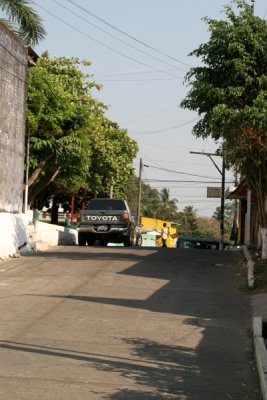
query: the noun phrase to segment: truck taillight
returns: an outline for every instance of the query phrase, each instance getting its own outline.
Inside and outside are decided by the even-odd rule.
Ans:
[[[126,222],[130,221],[129,220],[129,214],[128,213],[124,213],[123,217],[123,221]]]

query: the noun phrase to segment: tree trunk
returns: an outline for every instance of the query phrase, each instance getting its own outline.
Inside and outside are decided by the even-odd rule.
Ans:
[[[36,181],[40,174],[44,169],[48,160],[53,156],[53,154],[49,154],[45,159],[40,161],[36,169],[34,170],[29,179],[28,184],[29,187]]]
[[[51,214],[51,224],[58,224],[58,212],[59,206],[57,196],[54,196],[52,205]]]
[[[34,200],[37,195],[51,182],[56,178],[60,171],[59,167],[57,170],[47,174],[40,179],[36,184],[31,186],[29,189],[29,204],[31,204]]]

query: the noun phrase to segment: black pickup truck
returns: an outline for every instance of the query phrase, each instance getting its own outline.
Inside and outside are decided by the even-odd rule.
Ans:
[[[128,205],[126,201],[121,199],[105,198],[96,198],[90,200],[86,209],[80,211],[80,221],[78,225],[78,242],[79,246],[84,246],[86,245],[93,246],[97,240],[101,246],[106,246],[109,242],[114,243],[122,243],[126,246],[131,246],[139,244],[137,236],[138,231],[134,217],[132,216]]]

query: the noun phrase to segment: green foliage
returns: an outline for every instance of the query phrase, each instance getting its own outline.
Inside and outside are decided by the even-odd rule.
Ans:
[[[263,201],[265,192],[264,183],[266,178],[267,132],[267,26],[265,21],[254,15],[251,6],[242,0],[234,0],[233,4],[237,6],[238,14],[229,6],[225,7],[226,20],[217,20],[205,18],[210,34],[209,42],[201,45],[190,54],[201,59],[203,65],[191,69],[185,78],[190,89],[181,106],[199,112],[200,119],[194,127],[193,132],[196,136],[204,138],[210,136],[217,140],[222,138],[224,153],[228,164],[235,165],[238,171],[247,178],[249,187],[255,191],[259,202],[260,218],[262,226],[266,224]]]
[[[179,221],[180,225],[179,230],[181,234],[191,236],[198,236],[199,234],[198,224],[197,219],[197,211],[196,209],[195,211],[193,206],[188,206],[184,208],[183,212],[179,212]]]
[[[214,219],[215,218],[203,217],[197,217],[197,219],[198,235],[202,237],[215,238],[220,238],[220,225],[219,221]]]
[[[92,148],[91,165],[89,172],[90,192],[92,196],[103,197],[108,197],[110,192],[111,187],[113,187],[113,197],[125,197],[125,186],[129,179],[134,173],[134,168],[132,163],[138,152],[138,146],[136,142],[130,138],[128,136],[126,131],[121,129],[114,123],[104,118],[97,130],[93,132],[91,137],[92,143]]]
[[[236,215],[236,207],[235,203],[231,201],[232,202],[225,203],[224,208],[224,230],[226,239],[230,240],[230,237]],[[217,220],[219,222],[221,219],[221,206],[217,207],[213,215],[213,219]]]
[[[170,189],[164,188],[159,192],[160,198],[160,203],[157,210],[157,214],[160,215],[163,220],[175,221],[177,217],[177,213],[178,209],[177,208],[177,204],[178,200],[176,199],[170,199],[170,195],[169,190]]]
[[[138,151],[137,143],[129,138],[126,131],[119,129],[118,125],[108,120],[105,116],[106,106],[91,96],[92,89],[100,89],[100,85],[94,82],[91,75],[81,72],[91,63],[74,58],[63,58],[50,59],[46,53],[39,59],[36,67],[29,69],[27,101],[27,131],[30,136],[30,161],[29,202],[37,201],[40,207],[52,196],[62,197],[82,191],[90,196],[108,196],[111,185],[114,185],[114,196],[123,196],[125,189],[125,183],[133,172],[132,162]]]
[[[147,217],[160,219],[172,221],[177,221],[178,216],[177,199],[170,199],[169,190],[165,188],[160,191],[153,189],[148,185],[141,181],[141,205],[140,214]],[[128,181],[126,187],[126,197],[130,207],[134,215],[138,215],[138,200],[139,184],[139,180],[136,176],[132,176]]]

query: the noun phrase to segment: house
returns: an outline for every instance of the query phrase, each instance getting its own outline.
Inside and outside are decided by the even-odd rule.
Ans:
[[[238,204],[237,220],[238,232],[238,238],[237,242],[241,245],[257,245],[258,241],[258,233],[259,229],[258,218],[258,210],[256,202],[256,198],[254,194],[249,190],[247,184],[244,179],[239,185],[227,189],[225,195],[226,198],[232,200],[237,200]]]

